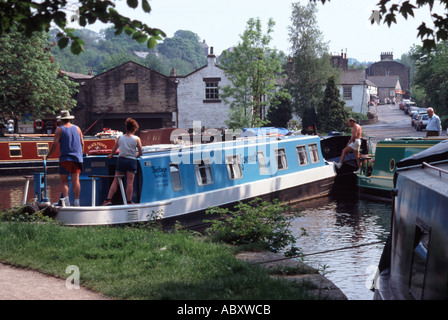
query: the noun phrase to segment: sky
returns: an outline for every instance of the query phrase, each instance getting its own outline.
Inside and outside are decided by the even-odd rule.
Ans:
[[[288,54],[291,46],[289,41],[288,28],[291,23],[291,5],[298,2],[303,5],[307,4],[310,0],[298,0],[294,1],[280,0],[149,0],[152,10],[150,14],[144,13],[140,8],[134,9],[127,7],[125,0],[117,0],[117,9],[120,13],[132,19],[140,20],[150,26],[164,31],[168,37],[172,37],[177,30],[188,30],[197,34],[201,40],[205,40],[209,47],[214,47],[214,53],[218,55],[223,51],[238,44],[250,18],[260,18],[265,32],[268,21],[271,17],[276,23],[274,30],[271,46]],[[425,7],[415,11],[415,18],[410,17],[407,21],[401,16],[397,17],[398,24],[394,24],[389,27],[385,24],[371,24],[369,19],[373,10],[377,9],[378,0],[331,0],[323,5],[321,1],[317,3],[317,26],[322,33],[324,42],[328,43],[330,53],[334,54],[347,53],[347,57],[356,59],[361,62],[379,61],[381,52],[393,52],[395,59],[399,59],[401,55],[408,52],[413,44],[421,44],[417,29],[421,22],[425,21],[429,27],[431,23],[429,8]],[[96,31],[106,27],[104,24],[96,24],[92,29]],[[434,7],[433,12],[444,13],[440,7]]]

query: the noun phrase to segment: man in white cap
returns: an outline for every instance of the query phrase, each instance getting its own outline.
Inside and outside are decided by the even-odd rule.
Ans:
[[[56,128],[54,140],[46,157],[48,158],[56,149],[58,145],[60,154],[59,161],[59,171],[62,188],[62,192],[64,197],[66,206],[70,206],[69,196],[68,177],[70,174],[72,179],[74,198],[75,196],[74,206],[79,206],[79,201],[81,188],[79,180],[79,176],[82,170],[83,156],[82,158],[84,144],[83,135],[79,127],[72,124],[70,120],[75,118],[69,112],[68,110],[63,110],[60,117],[62,125]]]

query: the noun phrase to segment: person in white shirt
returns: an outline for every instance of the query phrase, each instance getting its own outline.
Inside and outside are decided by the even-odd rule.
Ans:
[[[111,159],[119,148],[119,156],[117,160],[116,172],[115,175],[126,175],[126,198],[127,204],[133,204],[132,200],[134,179],[137,172],[137,158],[142,155],[142,144],[140,138],[134,134],[139,128],[138,123],[133,119],[129,118],[125,121],[126,133],[118,138],[111,152],[107,157]],[[112,201],[111,200],[118,188],[118,178],[115,178],[111,186],[107,197],[102,206],[112,205]]]
[[[432,136],[437,136],[441,135],[442,130],[440,118],[436,115],[435,116],[433,108],[427,108],[427,113],[429,117],[429,121],[426,127],[427,135],[427,137]]]

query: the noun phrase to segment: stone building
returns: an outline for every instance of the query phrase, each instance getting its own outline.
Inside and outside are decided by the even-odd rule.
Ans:
[[[381,61],[374,63],[365,69],[367,77],[386,76],[398,76],[401,88],[405,93],[409,93],[410,89],[410,68],[401,63],[393,60],[393,52],[383,52],[380,57]]]
[[[79,92],[75,97],[77,104],[73,111],[76,118],[75,122],[84,131],[98,120],[98,122],[85,134],[95,134],[105,128],[124,131],[124,121],[129,117],[136,119],[139,124],[141,130],[176,126],[177,108],[177,80],[173,77],[169,77],[133,62],[128,62],[96,76],[81,76],[67,73],[71,79],[79,83]]]
[[[207,57],[207,64],[200,68],[185,76],[177,77],[178,83],[177,99],[178,111],[178,127],[185,129],[193,128],[193,121],[200,122],[202,127],[211,128],[221,128],[226,127],[225,121],[228,119],[228,114],[229,106],[220,99],[220,87],[232,84],[225,74],[225,70],[216,64],[216,57],[213,53],[213,47],[211,47],[210,53]]]
[[[331,55],[330,60],[332,67],[340,69],[342,72],[338,86],[339,87],[341,98],[345,101],[345,106],[351,108],[352,111],[364,114],[367,114],[369,102],[375,98],[377,94],[377,87],[370,81],[366,77],[365,70],[351,69],[348,68],[348,60],[345,53],[341,53],[341,55]]]

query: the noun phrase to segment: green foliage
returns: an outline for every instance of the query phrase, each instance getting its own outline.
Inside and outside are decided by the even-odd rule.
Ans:
[[[221,217],[217,220],[209,220],[211,226],[208,231],[214,241],[221,241],[235,245],[250,245],[277,252],[290,245],[289,254],[296,254],[298,250],[294,245],[296,241],[290,230],[290,220],[296,217],[298,213],[290,214],[286,214],[289,208],[281,204],[276,199],[271,203],[257,198],[247,203],[239,202],[231,211],[227,208],[212,208],[207,210],[207,214],[219,214]]]
[[[345,102],[340,99],[340,93],[335,81],[335,77],[331,76],[328,80],[323,99],[318,108],[318,118],[319,128],[321,132],[329,132],[334,130],[336,131],[343,132],[346,130],[347,126],[348,115],[345,109]]]
[[[35,31],[41,32],[44,31],[48,32],[52,24],[56,25],[58,31],[58,47],[62,49],[71,43],[70,47],[72,54],[80,54],[83,50],[84,41],[74,33],[74,29],[68,27],[68,21],[77,21],[81,27],[97,22],[98,20],[103,23],[113,23],[115,30],[115,34],[120,35],[123,31],[134,40],[140,43],[146,43],[148,48],[153,48],[157,42],[167,35],[159,29],[150,27],[142,22],[137,20],[133,20],[118,13],[115,7],[114,1],[106,0],[79,0],[76,4],[71,4],[66,0],[33,1],[29,0],[9,0],[7,1],[0,1],[0,35],[10,32],[17,23],[20,32],[30,38]],[[151,10],[148,0],[141,0],[141,7],[143,11],[149,14]],[[127,0],[128,7],[137,8],[139,5],[139,0]],[[71,17],[66,17],[68,13]]]
[[[52,47],[52,52],[56,60],[64,71],[86,74],[91,70],[95,74],[102,73],[129,61],[133,61],[165,75],[170,75],[171,68],[175,68],[177,75],[186,75],[206,64],[206,57],[197,35],[193,32],[180,30],[176,32],[173,38],[165,38],[165,40],[150,50],[143,44],[137,42],[125,33],[118,35],[115,34],[113,27],[101,30],[99,34],[86,29],[75,30],[74,33],[85,42],[83,54],[75,56],[67,49],[62,50],[57,47]],[[56,35],[57,31],[52,30],[50,33],[52,42],[58,41]],[[138,57],[135,52],[147,53],[146,57]]]
[[[37,32],[33,33],[30,37],[26,37],[21,33],[15,30],[10,30],[10,32],[0,35],[0,46],[2,50],[0,57],[0,109],[3,116],[9,118],[20,118],[24,115],[29,114],[36,118],[49,114],[56,114],[62,109],[72,109],[77,102],[71,97],[75,94],[77,84],[59,73],[59,65],[54,60],[48,49],[46,34]]]
[[[292,105],[294,113],[303,119],[305,118],[306,125],[315,123],[313,119],[314,110],[322,100],[323,96],[323,89],[329,76],[338,72],[336,69],[331,67],[327,44],[323,42],[323,36],[321,32],[318,28],[316,16],[316,4],[310,3],[304,7],[299,3],[293,3],[292,8],[291,21],[292,25],[289,28],[289,38],[291,45],[292,56],[288,68],[288,80],[287,87],[292,97],[293,104]]]
[[[268,110],[267,117],[266,117],[269,122],[268,126],[279,127],[287,128],[289,122],[292,118],[291,101],[287,98],[275,96],[273,100],[272,99],[272,104]]]
[[[448,115],[448,41],[443,41],[437,45],[437,48],[428,53],[422,47],[418,47],[414,54],[417,56],[416,65],[416,72],[414,82],[415,93],[421,101],[425,100],[423,104],[434,107],[436,114],[442,115]]]
[[[21,207],[9,209],[0,210],[0,221],[17,222],[45,222],[54,221],[48,217],[43,215],[40,211],[33,213],[28,213],[25,209],[24,211],[25,206],[21,206]]]
[[[281,56],[273,49],[269,47],[271,40],[271,36],[275,23],[271,18],[268,23],[266,34],[263,33],[260,19],[256,19],[250,18],[247,23],[246,29],[241,37],[241,41],[231,52],[227,52],[226,56],[222,61],[222,65],[226,70],[226,74],[232,83],[232,85],[223,87],[220,96],[230,107],[229,120],[226,122],[229,128],[236,129],[247,127],[256,127],[263,126],[266,122],[263,118],[265,108],[270,105],[276,93],[276,81],[282,77]],[[280,94],[289,99],[289,94],[284,90],[282,90],[276,94]]]

